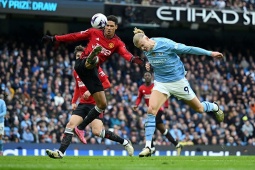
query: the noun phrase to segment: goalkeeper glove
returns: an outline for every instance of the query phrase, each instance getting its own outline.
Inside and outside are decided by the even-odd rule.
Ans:
[[[144,65],[144,59],[136,56],[133,56],[130,61],[131,63],[135,63],[142,66]]]

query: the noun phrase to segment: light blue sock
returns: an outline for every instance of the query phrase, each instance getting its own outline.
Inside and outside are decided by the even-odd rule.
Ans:
[[[145,132],[146,146],[144,147],[149,147],[149,148],[151,147],[151,143],[153,135],[155,131],[156,122],[155,121],[155,116],[151,114],[147,114],[147,116],[145,124]]]
[[[0,151],[3,151],[3,142],[4,141],[0,140]]]
[[[218,106],[216,104],[205,101],[201,102],[202,106],[203,104],[204,112],[218,111],[216,110],[218,110]]]

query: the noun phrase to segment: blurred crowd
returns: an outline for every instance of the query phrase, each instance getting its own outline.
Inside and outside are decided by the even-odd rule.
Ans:
[[[71,102],[75,85],[72,73],[75,59],[73,53],[74,48],[63,43],[45,44],[31,40],[21,41],[14,38],[6,38],[0,37],[0,67],[1,71],[0,80],[1,93],[4,94],[8,110],[5,119],[5,128],[4,143],[13,142],[36,143],[60,143],[64,129],[72,113]],[[255,80],[255,62],[253,50],[248,48],[246,51],[233,53],[227,49],[222,50],[225,56],[225,60],[217,61],[207,56],[182,55],[181,58],[185,65],[187,72],[187,78],[190,82],[193,89],[200,100],[217,101],[226,114],[225,121],[219,124],[215,119],[212,114],[200,114],[195,112],[182,102],[173,97],[169,99],[169,105],[165,110],[165,114],[163,118],[165,125],[170,131],[174,138],[186,145],[225,145],[229,146],[244,145],[251,145],[255,146]],[[129,138],[134,144],[144,144],[144,125],[147,107],[144,103],[140,104],[138,112],[134,112],[131,107],[135,102],[139,86],[143,83],[143,78],[144,68],[126,61],[115,53],[102,67],[109,77],[112,87],[106,91],[108,106],[105,112],[104,117],[105,128],[109,129],[121,136],[125,138]],[[115,144],[114,142],[93,136],[89,126],[86,129],[86,138],[89,144],[104,144],[108,145]],[[156,145],[170,145],[169,141],[157,131],[155,133],[155,141]],[[74,136],[73,143],[79,143],[78,137]],[[134,54],[144,56],[133,49]]]

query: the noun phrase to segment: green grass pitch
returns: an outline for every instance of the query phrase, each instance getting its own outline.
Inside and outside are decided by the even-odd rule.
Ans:
[[[51,159],[46,156],[5,156],[0,158],[0,170],[74,170],[139,170],[203,170],[255,170],[255,156],[242,156],[214,157],[210,156],[206,157],[200,156],[189,157],[179,156],[181,157],[174,156],[170,157],[162,156],[155,157],[140,158],[136,156],[135,157],[113,156],[115,157],[107,156],[108,157],[100,156],[67,156],[62,159]]]

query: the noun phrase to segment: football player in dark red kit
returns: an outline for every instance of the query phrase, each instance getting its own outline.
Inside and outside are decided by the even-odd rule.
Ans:
[[[76,88],[75,86],[74,94],[72,100],[72,106],[73,112],[69,122],[67,123],[62,141],[59,150],[54,150],[46,149],[47,155],[51,158],[58,159],[62,158],[66,150],[71,143],[74,132],[74,128],[80,124],[87,115],[90,110],[95,106],[95,101],[86,87],[77,74],[75,70],[72,72],[75,79]],[[103,138],[107,138],[113,141],[116,141],[124,146],[129,156],[133,156],[134,150],[130,141],[121,137],[108,130],[105,130],[103,124],[103,112],[98,117],[91,122],[92,133],[97,136]],[[98,67],[99,78],[102,83],[104,89],[108,89],[111,85],[108,79],[108,77],[104,72],[101,67]],[[78,60],[80,56],[83,51],[84,51],[84,47],[80,46],[76,46],[74,53]],[[79,100],[80,98],[78,106],[77,105],[78,98]],[[85,139],[82,143],[87,143]]]
[[[107,17],[107,23],[104,29],[100,30],[100,29],[91,28],[80,32],[63,35],[50,36],[46,35],[43,38],[43,40],[70,42],[88,40],[87,46],[80,58],[81,59],[76,60],[75,67],[76,71],[83,83],[84,83],[95,100],[96,106],[92,108],[88,115],[84,120],[81,126],[75,127],[75,133],[80,137],[81,141],[84,140],[84,131],[83,133],[84,126],[86,126],[90,123],[99,115],[106,109],[107,103],[104,90],[102,84],[99,79],[98,76],[97,68],[94,67],[99,65],[106,61],[113,53],[117,53],[126,60],[130,62],[138,64],[143,65],[143,60],[137,56],[133,56],[126,48],[124,43],[121,40],[115,33],[115,32],[118,27],[118,22],[117,17],[111,15]]]
[[[143,98],[147,106],[149,106],[149,100],[154,84],[153,82],[152,84],[152,74],[149,72],[145,72],[144,76],[145,82],[144,84],[139,87],[138,95],[136,101],[135,105],[132,107],[134,111],[137,111],[138,107],[142,100]],[[175,145],[177,151],[177,155],[179,156],[182,148],[183,146],[175,140],[171,134],[170,133],[168,129],[166,129],[163,123],[162,116],[163,113],[164,115],[164,108],[168,107],[168,99],[165,103],[165,105],[160,108],[156,116],[156,127],[169,141]],[[151,153],[155,153],[155,148],[153,143],[152,141],[151,152]]]

